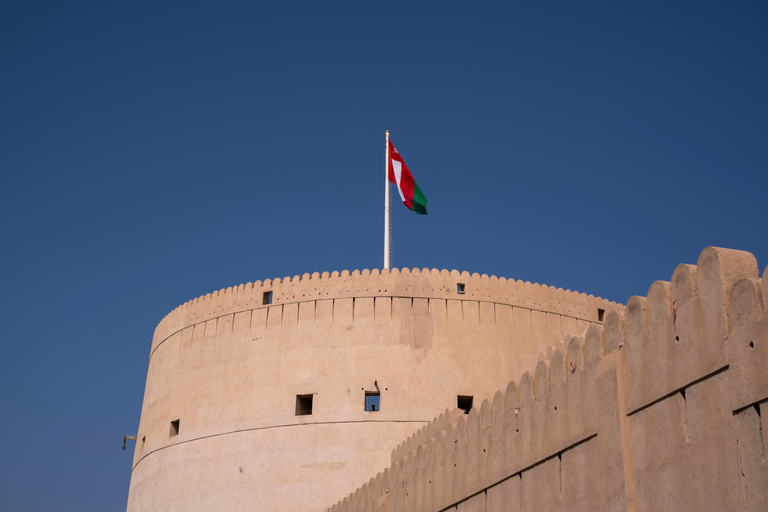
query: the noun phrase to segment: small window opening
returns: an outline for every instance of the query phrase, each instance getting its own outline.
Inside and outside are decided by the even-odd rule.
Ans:
[[[380,392],[365,392],[365,411],[370,412],[375,412],[380,411]]]
[[[263,305],[267,305],[272,303],[272,291],[268,291],[263,293]]]
[[[602,322],[604,319],[605,310],[600,308],[599,307],[597,311],[598,315],[598,321]]]
[[[464,396],[458,395],[457,400],[458,408],[463,410],[465,414],[469,414],[470,410],[472,409],[473,403],[473,396]]]
[[[179,434],[180,421],[181,420],[177,419],[170,422],[170,432],[169,436],[175,436]]]
[[[312,409],[313,397],[312,393],[307,395],[297,395],[296,400],[296,415],[312,415]]]
[[[457,293],[460,294],[464,294],[465,292],[465,284],[463,283],[458,283],[457,286]]]

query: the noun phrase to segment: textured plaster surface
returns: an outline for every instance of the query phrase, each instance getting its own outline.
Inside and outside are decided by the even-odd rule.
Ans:
[[[153,340],[129,496],[128,511],[171,510],[306,510],[319,507],[367,482],[380,469],[390,463],[392,446],[448,409],[455,408],[457,395],[473,396],[476,409],[497,390],[540,360],[546,377],[545,359],[554,357],[551,348],[567,336],[583,336],[590,325],[598,325],[598,309],[620,313],[624,307],[598,298],[554,288],[464,273],[406,269],[401,272],[347,272],[270,280],[222,290],[182,305],[160,322]],[[312,415],[296,416],[296,395],[312,395]],[[364,392],[380,391],[380,412],[365,412]],[[488,462],[469,450],[476,471],[467,477],[472,486]],[[490,433],[489,424],[481,427],[473,415],[472,432]],[[170,436],[170,422],[179,419],[179,435]],[[271,292],[271,304],[264,303],[265,292]],[[458,283],[464,284],[464,294],[457,293]],[[565,372],[565,362],[559,354],[558,362]]]

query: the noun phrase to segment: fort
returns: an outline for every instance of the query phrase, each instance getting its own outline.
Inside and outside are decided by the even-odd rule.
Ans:
[[[646,297],[631,297],[625,305],[566,290],[483,275],[423,269],[308,274],[227,288],[186,303],[167,315],[158,325],[152,343],[128,500],[128,511],[183,510],[363,511],[700,510],[768,510],[768,469],[765,458],[768,431],[768,325],[766,317],[768,282],[751,253],[710,247],[701,252],[697,265],[679,264],[669,281],[653,282]]]

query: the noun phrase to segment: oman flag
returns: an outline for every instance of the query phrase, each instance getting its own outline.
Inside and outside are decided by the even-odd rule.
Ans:
[[[411,173],[393,144],[389,140],[389,158],[390,162],[389,173],[389,180],[396,185],[401,198],[407,207],[418,214],[427,215],[426,205],[427,201],[419,186],[416,183]]]

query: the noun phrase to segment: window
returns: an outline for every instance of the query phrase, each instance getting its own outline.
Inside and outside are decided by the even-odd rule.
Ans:
[[[463,396],[459,395],[457,398],[457,407],[463,410],[465,414],[469,414],[469,413],[472,408],[473,400],[473,396]]]
[[[263,305],[267,305],[272,303],[272,291],[268,291],[263,293]]]
[[[602,322],[604,319],[605,310],[600,308],[599,307],[597,311],[598,313],[598,321]]]
[[[169,437],[175,436],[179,434],[180,420],[178,419],[171,421],[170,426],[170,432]]]
[[[465,284],[463,283],[458,283],[457,286],[457,293],[460,294],[464,294],[465,292]]]
[[[305,415],[312,415],[313,394],[309,394],[307,395],[296,395],[296,416]]]
[[[370,412],[376,412],[380,411],[380,392],[365,392],[365,411]]]

